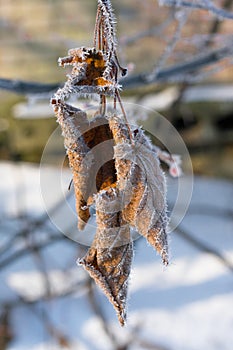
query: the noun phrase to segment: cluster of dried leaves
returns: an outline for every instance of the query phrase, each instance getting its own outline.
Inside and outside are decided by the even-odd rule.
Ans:
[[[89,273],[104,292],[116,310],[120,324],[124,325],[126,317],[127,289],[133,253],[133,245],[131,235],[132,228],[138,231],[157,251],[161,256],[164,264],[168,265],[167,239],[166,188],[164,175],[161,169],[157,150],[150,142],[141,129],[129,127],[119,94],[118,74],[125,75],[127,71],[119,65],[116,52],[115,21],[110,1],[98,0],[94,45],[94,48],[81,48],[69,50],[68,56],[59,60],[60,66],[71,65],[72,70],[63,88],[59,89],[51,101],[58,121],[62,129],[70,167],[72,169],[78,219],[78,228],[83,230],[90,217],[90,206],[95,205],[97,229],[93,243],[87,253],[79,262]],[[84,111],[72,106],[66,102],[72,93],[78,96],[98,94],[100,98],[99,108],[91,118]],[[113,109],[110,113],[106,107],[108,95],[113,98]],[[121,113],[117,112],[116,104],[117,100],[121,105]],[[101,151],[100,145],[106,145]],[[106,162],[106,152],[108,161]]]

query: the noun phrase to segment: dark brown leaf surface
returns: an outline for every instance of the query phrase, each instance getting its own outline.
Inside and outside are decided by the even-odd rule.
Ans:
[[[129,226],[124,220],[120,211],[119,212],[120,205],[118,191],[114,189],[108,189],[110,190],[100,192],[96,199],[96,207],[97,223],[98,227],[95,238],[91,247],[85,257],[79,261],[90,274],[95,281],[100,287],[113,305],[117,313],[120,324],[124,325],[126,318],[126,309],[127,295],[128,279],[130,272],[133,253],[133,249],[130,234]]]
[[[116,145],[114,148],[115,161],[117,172],[117,176],[118,186],[122,193],[122,213],[124,218],[131,226],[135,227],[140,234],[146,237],[148,241],[158,252],[161,256],[164,264],[167,265],[168,261],[167,235],[166,231],[167,225],[166,188],[165,177],[161,169],[157,154],[153,151],[153,147],[148,140],[141,129],[137,129],[132,132],[132,137],[130,142],[126,125],[124,123],[124,119],[116,116],[112,116],[109,121],[110,125]]]

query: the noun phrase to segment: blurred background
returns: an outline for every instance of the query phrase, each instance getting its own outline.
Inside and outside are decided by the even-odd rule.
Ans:
[[[96,10],[96,0],[36,0],[0,0],[0,247],[0,350],[84,349],[129,350],[145,349],[190,350],[232,350],[233,338],[233,208],[232,204],[233,154],[233,1],[227,0],[185,2],[168,0],[112,0],[117,20],[118,53],[122,65],[128,67],[128,76],[122,80],[122,98],[126,105],[131,123],[142,125],[149,134],[156,135],[160,114],[172,124],[183,138],[191,158],[194,176],[192,201],[182,222],[171,234],[171,266],[164,270],[154,251],[140,238],[135,243],[135,257],[130,285],[129,316],[128,326],[124,329],[119,326],[111,306],[82,269],[76,266],[76,260],[85,254],[87,247],[74,241],[77,234],[75,214],[67,217],[67,207],[74,208],[73,190],[68,191],[71,174],[67,166],[62,137],[49,103],[51,96],[66,79],[67,70],[57,66],[57,58],[66,56],[69,48],[92,45]],[[169,211],[176,203],[177,183],[181,180],[173,178],[167,173]],[[192,185],[192,170],[188,159],[184,154],[182,167],[184,172],[183,179],[189,179],[189,191],[183,189],[184,202]],[[82,107],[87,101],[80,101]]]

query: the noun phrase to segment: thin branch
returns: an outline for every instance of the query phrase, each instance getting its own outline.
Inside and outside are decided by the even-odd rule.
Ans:
[[[63,198],[55,204],[53,208],[51,208],[50,213],[50,217],[49,217],[47,212],[43,213],[39,219],[32,221],[28,221],[26,227],[18,232],[6,242],[4,246],[3,245],[0,250],[0,254],[1,258],[5,253],[9,252],[8,251],[18,239],[20,239],[23,237],[27,237],[30,233],[35,232],[37,228],[42,228],[49,218],[59,211],[64,204],[65,201],[69,199],[70,196],[71,198],[72,192],[68,192],[65,199]]]
[[[182,74],[186,81],[185,75],[189,73],[203,68],[211,64],[216,63],[225,58],[232,55],[233,50],[230,44],[229,46],[223,47],[219,49],[209,51],[209,52],[203,55],[199,55],[193,59],[183,63],[181,63],[165,68],[158,73],[154,80],[149,83],[154,83],[160,81],[164,82],[169,81],[174,78],[178,76],[180,81],[182,81]],[[129,76],[128,78],[122,81],[123,86],[128,89],[138,87],[149,84],[147,77],[148,77],[148,73],[146,74],[141,73],[141,74]]]
[[[64,298],[71,296],[79,291],[82,294],[87,291],[89,287],[89,283],[88,279],[85,279],[81,281],[79,280],[71,286],[64,291],[61,292],[55,291],[51,294],[49,300]],[[19,307],[25,305],[33,305],[37,303],[41,300],[40,298],[31,300],[28,300],[23,297],[18,297],[17,299],[13,300],[6,301],[1,305],[2,309],[4,307],[12,308]]]
[[[223,22],[223,21],[218,18],[215,18],[211,24],[209,32],[209,34],[205,35],[204,38],[197,46],[200,52],[202,52],[202,50],[206,50],[207,47],[211,47],[214,41],[214,39],[220,28]],[[170,107],[171,115],[175,115],[179,109],[181,101],[182,101],[184,94],[188,87],[192,84],[191,79],[187,81],[182,81],[182,83],[180,87],[179,88],[179,92],[178,96],[175,100]],[[232,4],[233,0],[225,0],[223,4],[223,8],[226,10],[230,8]],[[204,79],[205,78],[207,77],[206,73],[203,73],[200,78]],[[207,74],[212,74],[217,72],[213,72],[211,68]],[[197,36],[195,36],[195,38],[194,42],[197,42]],[[187,38],[188,41],[191,42],[191,38]],[[224,40],[225,44],[226,46],[226,44],[229,39],[228,40]],[[195,77],[196,79],[199,77]],[[222,68],[223,70],[223,67],[219,67]],[[222,34],[221,37],[222,39]]]
[[[119,346],[117,340],[108,323],[100,304],[97,299],[97,296],[95,292],[96,288],[91,279],[90,277],[88,280],[88,290],[87,297],[91,306],[93,311],[99,319],[101,322],[104,331],[116,350],[118,350]]]
[[[8,256],[0,262],[0,270],[14,262],[18,259],[30,253],[28,247],[25,247],[15,252]],[[32,245],[31,248],[38,251],[52,244],[63,240],[67,240],[67,242],[69,242],[73,243],[73,241],[72,241],[65,236],[61,234],[62,235],[52,235],[44,242]]]
[[[202,2],[194,2],[178,0],[159,0],[159,4],[162,5],[179,7],[177,8],[184,7],[194,9],[200,9],[210,11],[210,12],[218,17],[226,19],[233,19],[233,13],[232,13],[221,8],[218,8],[212,4],[212,2],[208,0],[202,0]]]
[[[201,55],[184,63],[176,64],[160,70],[154,80],[149,83],[147,78],[149,73],[143,73],[129,76],[120,81],[124,88],[127,89],[134,88],[146,85],[160,81],[164,82],[169,81],[174,77],[181,74],[181,79],[183,74],[185,79],[185,74],[198,70],[207,66],[218,62],[223,59],[227,57],[232,56],[233,50],[231,45],[228,45],[219,49],[213,50],[203,55]],[[15,80],[5,79],[0,79],[0,89],[4,89],[13,92],[21,94],[37,94],[44,93],[51,94],[53,90],[57,88],[62,85],[60,83],[54,84],[40,84],[31,82]]]
[[[175,232],[182,238],[188,242],[190,244],[199,250],[212,255],[219,260],[220,260],[223,265],[231,272],[233,272],[233,264],[220,252],[214,248],[211,247],[207,244],[194,237],[194,236],[190,234],[185,230],[179,227],[177,227]]]
[[[36,94],[51,93],[51,96],[54,91],[56,91],[58,87],[63,85],[59,83],[45,84],[37,82],[33,82],[17,80],[13,80],[1,78],[0,81],[0,89],[2,89],[14,92],[20,94],[24,95],[29,94]]]
[[[48,334],[49,335],[64,349],[69,349],[71,345],[71,343],[67,335],[61,330],[56,327],[58,326],[54,326],[47,312],[44,307],[42,311],[38,312],[38,311],[35,304],[27,304],[25,303],[33,313],[34,315],[38,317],[45,329]]]
[[[164,21],[159,25],[154,26],[144,31],[140,31],[140,32],[135,34],[131,36],[122,37],[119,42],[120,42],[120,46],[121,45],[127,46],[132,45],[139,40],[140,40],[146,37],[158,36],[162,34],[162,33],[171,23],[174,19],[174,13],[172,12],[165,21]]]
[[[185,91],[185,87],[188,86],[197,84],[208,78],[213,77],[213,75],[217,74],[222,71],[230,67],[232,67],[232,62],[233,60],[229,60],[229,61],[221,65],[217,65],[217,64],[210,69],[205,71],[203,69],[198,71],[190,72],[187,73],[183,75],[177,75],[173,77],[171,77],[170,82],[171,83],[184,84],[181,88],[182,93],[186,92]],[[171,104],[170,109],[173,107]],[[225,144],[226,140],[224,140]],[[175,99],[174,104],[176,101]]]
[[[163,53],[159,59],[156,65],[154,70],[148,75],[148,79],[149,81],[153,81],[156,77],[161,69],[165,64],[167,60],[170,56],[174,49],[177,43],[180,39],[181,33],[184,26],[187,20],[189,13],[189,11],[184,11],[178,10],[180,11],[177,11],[175,16],[177,20],[177,27],[169,43],[167,44]]]
[[[212,43],[213,34],[218,33],[219,29],[223,22],[220,18],[216,18],[213,22],[210,29],[209,36],[204,42],[203,48],[207,47],[205,46],[210,46]],[[223,4],[223,9],[228,10],[232,5],[233,1],[231,0],[225,0]]]
[[[50,298],[51,294],[51,285],[49,276],[47,268],[43,258],[42,257],[41,251],[36,248],[36,244],[34,247],[28,238],[29,244],[29,253],[32,253],[32,255],[34,259],[35,264],[40,272],[41,272],[41,276],[43,276],[43,280],[44,288],[46,292],[44,298]]]

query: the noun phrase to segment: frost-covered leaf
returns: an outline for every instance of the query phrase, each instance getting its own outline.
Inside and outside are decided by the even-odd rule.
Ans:
[[[117,175],[118,186],[122,193],[122,211],[124,219],[131,225],[136,228],[139,233],[147,238],[148,242],[158,251],[162,258],[164,264],[168,264],[167,230],[167,224],[166,185],[165,177],[161,169],[157,154],[153,151],[153,147],[141,129],[134,130],[131,134],[131,140],[129,137],[129,132],[122,118],[114,116],[110,118],[110,125],[116,145],[114,148],[114,153]]]
[[[87,116],[85,112],[63,103],[64,104],[59,104],[59,108],[55,103],[54,108],[57,116],[57,120],[61,127],[64,138],[64,142],[69,160],[69,164],[73,174],[73,179],[76,201],[76,209],[79,220],[78,225],[80,229],[83,229],[90,216],[89,209],[87,206],[87,200],[90,194],[88,192],[90,188],[89,184],[90,178],[85,175],[90,172],[93,162],[93,157],[90,151],[90,149],[85,142],[82,133],[82,128],[87,127],[88,123]]]
[[[127,70],[121,67],[118,60],[116,51],[115,20],[110,0],[98,0],[94,42],[94,48],[79,48],[69,50],[68,56],[58,60],[61,66],[72,65],[72,70],[63,88],[59,88],[51,101],[58,121],[61,126],[70,166],[72,170],[76,201],[76,208],[79,220],[78,228],[83,229],[90,216],[89,206],[96,204],[96,217],[97,229],[93,243],[84,258],[78,261],[88,272],[103,291],[115,308],[120,324],[124,325],[126,318],[127,290],[133,252],[133,248],[130,235],[130,226],[137,230],[159,253],[162,257],[164,264],[168,264],[167,239],[166,188],[164,175],[161,170],[157,151],[153,147],[140,128],[133,130],[129,126],[119,94],[118,76],[120,71],[122,76],[126,74]],[[72,94],[78,96],[82,95],[99,94],[100,102],[95,114],[90,117],[83,111],[65,103]],[[107,116],[107,95],[113,96],[114,110],[114,115]],[[116,112],[116,103],[118,99],[124,118]]]
[[[72,70],[63,88],[58,90],[57,94],[57,98],[66,99],[72,94],[76,93],[81,95],[90,94],[96,94],[112,95],[115,93],[115,89],[120,87],[119,86],[114,78],[111,77],[108,65],[108,59],[104,53],[100,50],[96,50],[95,48],[88,48],[83,47],[79,48],[68,50],[68,56],[63,58],[59,58],[58,62],[60,66],[64,66],[69,65],[73,66]]]
[[[91,247],[85,257],[77,262],[82,265],[83,265],[108,298],[116,310],[120,324],[124,325],[126,318],[127,289],[128,285],[128,280],[130,272],[133,253],[133,249],[130,237],[130,231],[129,226],[124,220],[120,211],[120,204],[118,191],[114,189],[110,189],[106,191],[101,191],[96,197],[97,223],[98,227],[95,238]]]
[[[106,163],[102,161],[103,153],[95,151],[95,146],[113,138],[108,124],[106,118],[97,115],[93,120],[89,121],[85,112],[78,109],[63,102],[58,108],[55,104],[55,109],[58,121],[62,129],[62,133],[64,137],[64,143],[66,148],[69,161],[69,164],[73,174],[73,179],[76,201],[76,209],[79,220],[78,223],[78,228],[82,230],[90,217],[89,206],[93,201],[93,194],[102,189],[108,187],[116,181],[115,168],[112,149],[105,149],[105,152],[109,152],[109,157],[110,161],[106,162]],[[100,167],[99,169],[99,164],[104,164]]]

